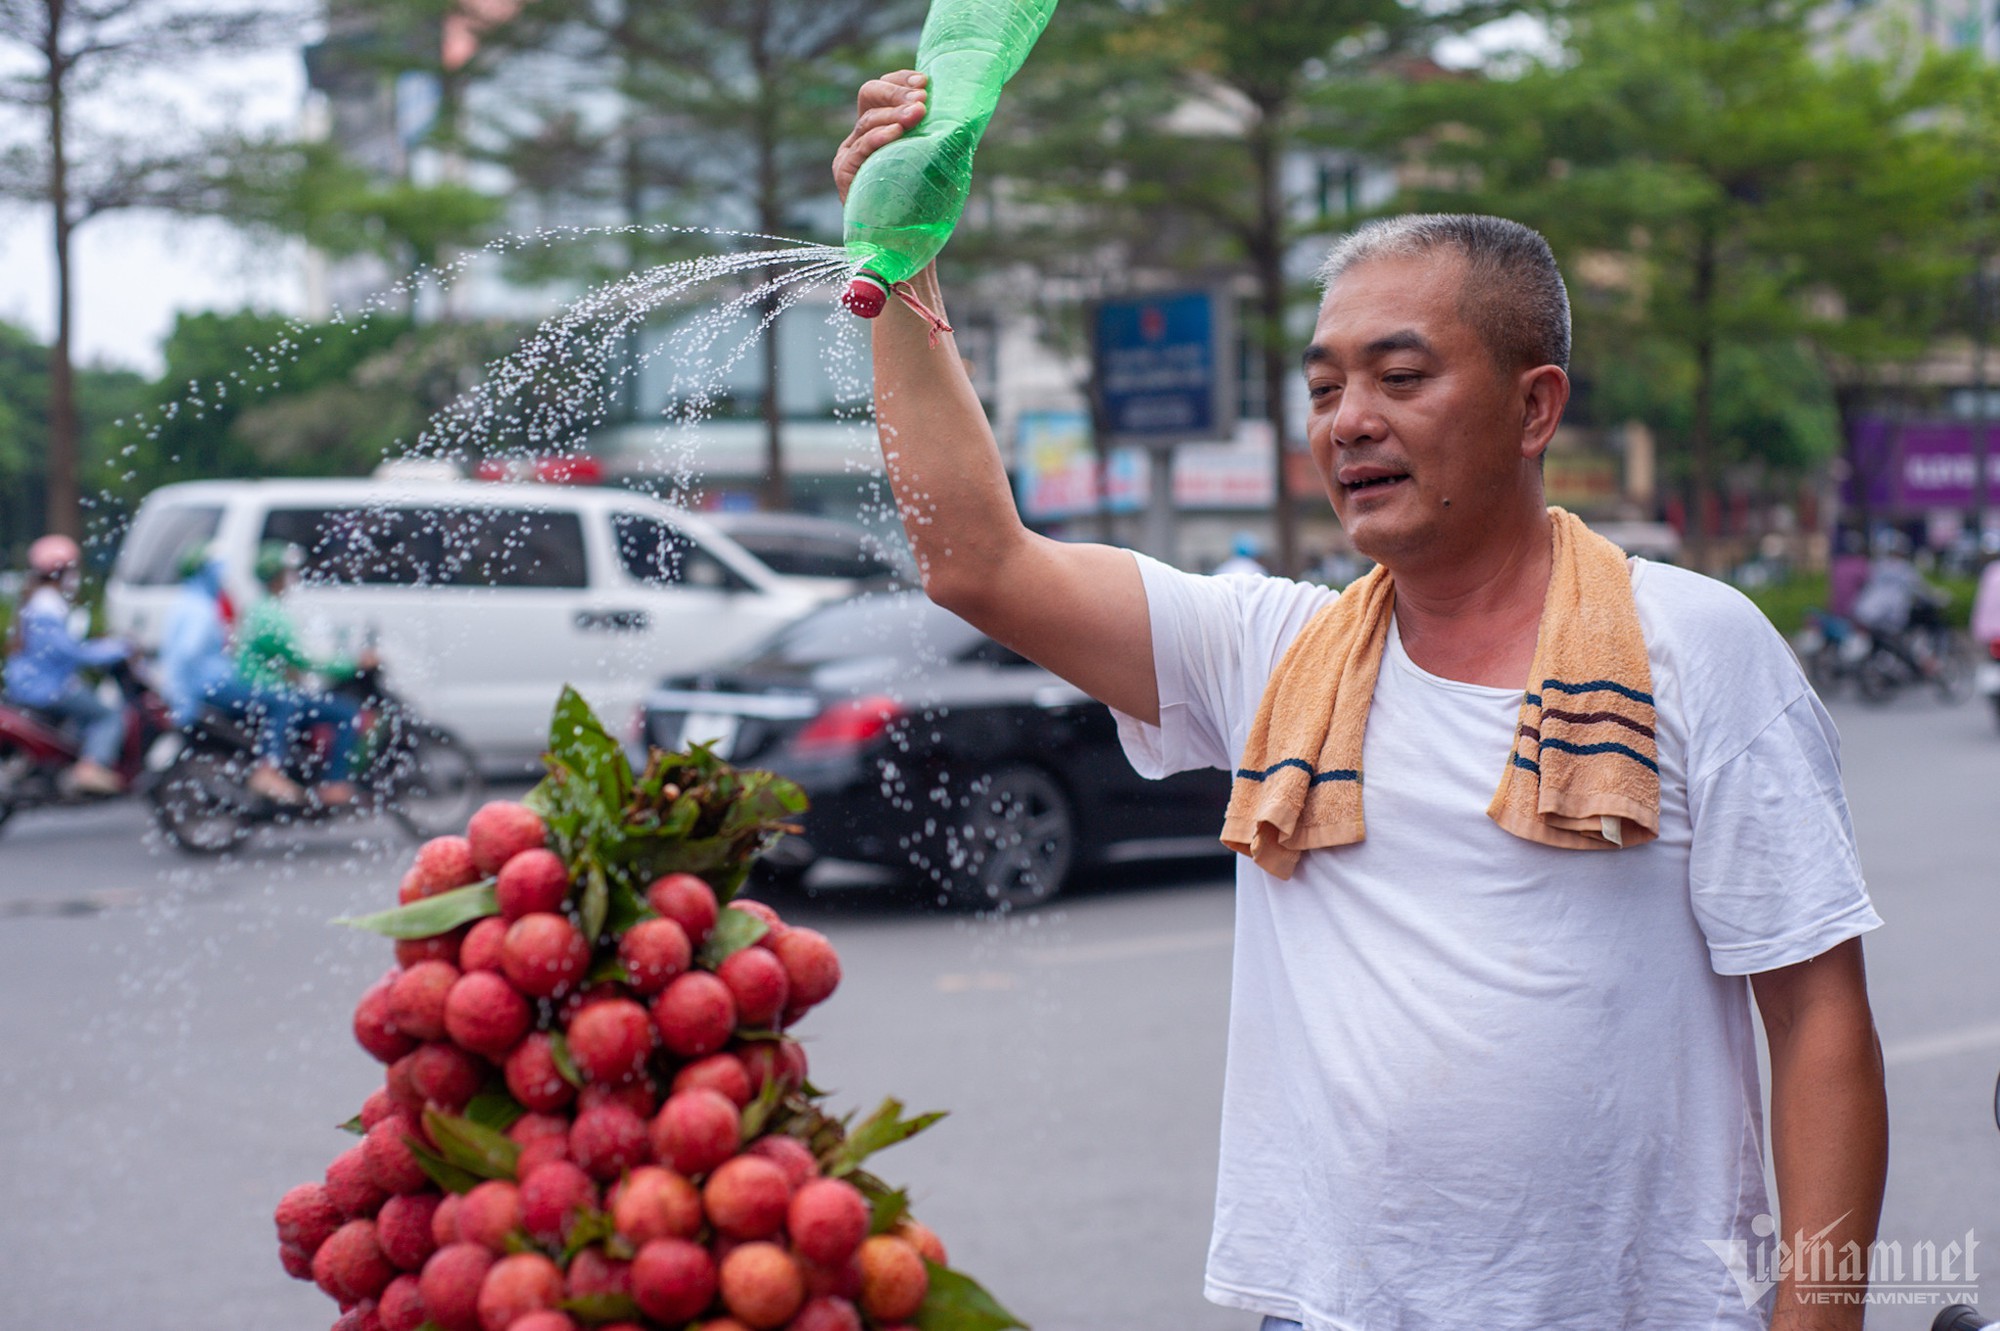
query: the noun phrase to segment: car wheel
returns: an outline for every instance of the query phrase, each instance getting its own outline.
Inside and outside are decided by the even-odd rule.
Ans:
[[[421,840],[461,831],[484,799],[484,782],[470,749],[455,735],[439,727],[421,724],[389,757],[379,796],[390,814],[412,836]]]
[[[240,755],[185,749],[161,775],[150,791],[154,822],[168,842],[186,854],[219,855],[239,847],[252,831],[252,818],[244,783],[248,774],[248,759]]]
[[[1036,767],[1010,764],[973,780],[961,804],[958,825],[942,829],[931,865],[932,874],[956,902],[982,909],[1020,909],[1040,905],[1059,894],[1073,867],[1076,854],[1075,818],[1067,795],[1051,777]]]

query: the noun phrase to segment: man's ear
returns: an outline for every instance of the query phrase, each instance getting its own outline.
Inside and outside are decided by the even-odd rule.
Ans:
[[[1523,412],[1521,441],[1522,455],[1529,460],[1541,457],[1560,422],[1570,394],[1570,383],[1565,372],[1556,365],[1543,365],[1523,373],[1518,381]]]

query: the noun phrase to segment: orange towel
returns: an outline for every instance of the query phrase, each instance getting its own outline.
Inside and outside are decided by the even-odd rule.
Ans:
[[[1514,746],[1487,814],[1505,831],[1562,849],[1613,849],[1641,845],[1659,835],[1659,786],[1650,670],[1624,553],[1561,508],[1550,508],[1554,563]],[[1368,714],[1394,607],[1394,580],[1379,566],[1314,617],[1284,654],[1266,687],[1235,777],[1221,840],[1279,878],[1289,879],[1303,851],[1356,843],[1364,839],[1362,749]]]

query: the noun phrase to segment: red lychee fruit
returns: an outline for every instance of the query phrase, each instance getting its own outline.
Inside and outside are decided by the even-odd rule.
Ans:
[[[425,938],[396,940],[395,953],[398,964],[406,968],[424,960],[441,960],[457,966],[462,941],[467,932],[464,926],[445,933]]]
[[[804,1303],[804,1279],[795,1260],[778,1245],[767,1242],[750,1242],[734,1249],[721,1261],[718,1282],[722,1299],[732,1315],[756,1331],[769,1331],[786,1323]]]
[[[579,1331],[577,1322],[567,1314],[554,1308],[544,1308],[530,1311],[515,1319],[510,1325],[510,1331]]]
[[[436,1247],[440,1248],[460,1241],[457,1220],[463,1197],[457,1194],[445,1195],[432,1218],[432,1234]]]
[[[483,1067],[473,1055],[449,1043],[431,1041],[410,1055],[409,1079],[412,1089],[426,1103],[452,1114],[460,1113],[478,1091],[484,1075]]]
[[[501,975],[487,969],[462,974],[448,991],[444,1013],[444,1026],[451,1039],[462,1047],[490,1057],[500,1057],[520,1042],[534,1019],[530,1002]]]
[[[313,1278],[322,1290],[343,1304],[376,1298],[396,1275],[396,1270],[379,1245],[374,1222],[366,1218],[347,1221],[327,1239],[313,1256]]]
[[[803,1048],[796,1041],[788,1039],[750,1041],[737,1044],[731,1051],[743,1065],[754,1094],[761,1092],[766,1084],[774,1077],[783,1085],[793,1087],[802,1086],[805,1080],[805,1062]]]
[[[838,1266],[854,1254],[868,1234],[871,1218],[870,1206],[857,1188],[843,1180],[820,1178],[803,1185],[790,1199],[785,1223],[795,1252],[803,1258],[827,1266]]]
[[[857,1248],[856,1253],[851,1255],[843,1262],[835,1266],[825,1266],[802,1259],[801,1264],[809,1296],[829,1295],[853,1301],[859,1299],[861,1288],[861,1272]]]
[[[711,973],[697,971],[681,975],[667,985],[653,1001],[652,1014],[666,1048],[681,1059],[695,1059],[718,1051],[726,1045],[737,1021],[734,1000],[727,985]]]
[[[679,924],[690,943],[697,948],[705,941],[717,921],[719,909],[713,889],[699,877],[686,873],[672,873],[654,881],[647,889],[647,903],[658,915]]]
[[[478,1298],[485,1277],[497,1260],[492,1252],[478,1244],[460,1242],[441,1247],[426,1263],[419,1277],[420,1292],[429,1319],[444,1331],[479,1331]]]
[[[568,868],[560,856],[546,849],[536,848],[523,851],[506,861],[499,871],[495,883],[496,898],[504,918],[512,922],[532,913],[558,912],[568,898],[571,884]]]
[[[949,1262],[947,1250],[940,1237],[925,1224],[905,1216],[893,1229],[894,1234],[904,1239],[917,1249],[920,1255],[936,1265],[949,1267]]]
[[[577,1014],[565,1033],[573,1063],[589,1082],[621,1083],[639,1074],[658,1041],[654,1026],[643,1006],[629,999],[617,998],[594,1003]]]
[[[765,903],[744,898],[738,898],[730,903],[730,907],[753,916],[765,924],[767,930],[759,937],[757,945],[769,949],[788,929],[774,908]]]
[[[350,1306],[343,1305],[344,1310],[332,1325],[331,1331],[382,1331],[382,1325],[376,1311],[378,1303],[372,1299],[364,1299]]]
[[[401,972],[391,972],[365,991],[356,1007],[353,1022],[353,1031],[358,1043],[377,1060],[386,1064],[393,1063],[417,1048],[418,1041],[398,1028],[391,1014],[390,990],[395,978]]]
[[[497,1254],[504,1254],[508,1249],[507,1238],[522,1227],[522,1210],[519,1189],[514,1183],[504,1180],[489,1180],[479,1184],[463,1195],[457,1216],[457,1234],[461,1241],[479,1244]]]
[[[841,978],[841,969],[836,951],[825,936],[810,928],[796,927],[787,930],[772,946],[772,950],[784,966],[790,985],[790,1005],[800,1012],[823,1002],[836,990]]]
[[[833,1296],[820,1296],[809,1299],[787,1326],[787,1331],[863,1331],[863,1323],[855,1305],[845,1298]]]
[[[859,1250],[862,1277],[861,1308],[868,1316],[878,1322],[900,1321],[915,1317],[928,1293],[928,1275],[919,1251],[906,1240],[887,1234],[865,1238]]]
[[[286,1273],[296,1279],[309,1281],[313,1279],[312,1266],[313,1254],[296,1244],[288,1242],[280,1242],[279,1249],[281,1264]]]
[[[724,1316],[701,1322],[694,1327],[693,1331],[752,1331],[734,1317]]]
[[[385,1194],[409,1194],[427,1190],[432,1185],[406,1140],[417,1132],[412,1120],[399,1115],[393,1115],[368,1130],[362,1145],[370,1177]]]
[[[690,1178],[707,1172],[735,1154],[740,1144],[741,1119],[735,1104],[717,1092],[696,1087],[670,1096],[651,1125],[650,1138],[659,1162]]]
[[[675,1327],[700,1314],[714,1299],[718,1285],[717,1269],[708,1252],[697,1244],[678,1238],[659,1238],[643,1244],[633,1261],[631,1274],[633,1299],[649,1319]]]
[[[651,1157],[647,1122],[623,1104],[607,1103],[580,1111],[569,1133],[569,1155],[586,1173],[603,1182],[613,1181],[629,1170],[649,1161]]]
[[[396,1277],[384,1290],[377,1304],[377,1315],[381,1322],[383,1331],[415,1331],[428,1319],[421,1295],[418,1275],[406,1273]]]
[[[568,1161],[553,1161],[539,1166],[522,1176],[520,1187],[523,1226],[533,1239],[550,1244],[565,1242],[576,1212],[580,1209],[596,1207],[598,1197],[596,1186],[580,1167]]]
[[[546,827],[541,817],[526,806],[510,801],[490,801],[475,812],[468,823],[466,837],[475,865],[481,873],[490,875],[523,851],[543,846],[546,839]]]
[[[565,1274],[567,1296],[571,1298],[610,1295],[630,1296],[632,1285],[631,1262],[612,1258],[599,1248],[587,1247],[575,1253]]]
[[[747,1106],[754,1097],[749,1075],[740,1059],[729,1053],[716,1053],[684,1065],[675,1075],[671,1087],[673,1092],[699,1087],[713,1090],[722,1094],[740,1107]]]
[[[510,922],[499,916],[487,916],[473,923],[468,930],[459,950],[458,964],[462,972],[487,971],[502,972],[501,948]]]
[[[629,928],[619,941],[619,954],[627,972],[631,989],[638,994],[649,996],[656,993],[674,978],[688,970],[692,960],[692,949],[685,931],[674,919],[646,919]]]
[[[368,1096],[364,1102],[359,1117],[364,1131],[397,1111],[397,1105],[385,1089],[377,1089]]]
[[[310,1255],[342,1224],[345,1217],[322,1183],[305,1183],[291,1189],[280,1199],[275,1214],[276,1227],[280,1242],[296,1245]]]
[[[555,1263],[540,1253],[525,1252],[502,1257],[485,1276],[477,1301],[478,1315],[483,1331],[505,1331],[524,1315],[537,1310],[555,1308],[564,1296],[563,1273]]]
[[[525,1036],[507,1056],[504,1067],[505,1079],[510,1092],[518,1102],[531,1111],[551,1111],[561,1108],[573,1098],[575,1090],[561,1075],[555,1063],[550,1034],[534,1032]]]
[[[724,960],[714,973],[728,987],[735,1002],[739,1025],[766,1030],[774,1026],[786,1007],[789,992],[787,972],[775,953],[754,947],[736,952]]]
[[[327,1168],[324,1184],[328,1197],[344,1216],[350,1219],[373,1217],[389,1194],[374,1181],[362,1144],[358,1143],[333,1160]]]
[[[390,1103],[392,1111],[407,1116],[420,1114],[425,1102],[422,1094],[416,1089],[412,1075],[416,1062],[415,1053],[411,1052],[389,1065],[385,1078],[384,1092]]]
[[[476,882],[481,875],[473,859],[470,845],[466,838],[459,836],[441,836],[426,842],[417,851],[411,873],[419,898],[427,897]]]
[[[772,1162],[759,1156],[740,1155],[717,1166],[702,1189],[704,1212],[719,1232],[740,1239],[760,1239],[776,1235],[784,1227],[791,1190],[784,1171]]]
[[[384,1253],[394,1265],[406,1272],[418,1271],[439,1245],[433,1232],[434,1217],[444,1198],[434,1191],[392,1196],[386,1200],[376,1217],[377,1239]]]
[[[748,1153],[770,1160],[785,1172],[790,1189],[795,1193],[819,1177],[819,1163],[808,1146],[797,1138],[782,1134],[772,1134],[756,1139],[747,1149]]]
[[[572,988],[583,976],[589,965],[590,949],[579,930],[561,915],[545,912],[526,915],[513,922],[502,943],[501,958],[505,976],[524,993],[539,997],[553,997]]]
[[[618,1233],[637,1246],[659,1238],[694,1239],[704,1222],[700,1194],[686,1177],[669,1169],[647,1165],[631,1172],[619,1186],[612,1201],[612,1217]]]
[[[642,1076],[619,1084],[593,1083],[585,1086],[578,1092],[577,1103],[579,1112],[602,1104],[618,1104],[648,1120],[658,1111],[658,1096],[650,1080]]]
[[[398,1031],[423,1040],[440,1040],[445,1034],[444,1018],[448,993],[459,977],[459,971],[446,961],[419,961],[396,977],[389,989],[389,1014]]]
[[[569,1160],[568,1142],[569,1120],[551,1114],[531,1113],[524,1116],[509,1129],[507,1135],[522,1147],[516,1163],[516,1178],[524,1178],[541,1164]]]

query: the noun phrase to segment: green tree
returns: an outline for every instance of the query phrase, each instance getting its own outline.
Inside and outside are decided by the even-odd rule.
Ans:
[[[27,543],[45,531],[45,460],[49,451],[52,349],[11,324],[0,323],[0,560],[11,561],[22,553]],[[130,462],[120,454],[122,435],[113,422],[143,401],[147,389],[142,377],[134,373],[85,367],[75,370],[74,380],[80,448],[79,468],[85,475],[106,473],[107,464],[116,463],[120,475]],[[101,502],[96,493],[81,501],[86,509]]]
[[[1689,0],[1670,6],[1635,0],[1583,0],[1559,7],[1562,48],[1550,56],[1499,62],[1473,77],[1342,95],[1342,108],[1379,146],[1402,145],[1412,153],[1402,207],[1491,211],[1534,225],[1551,239],[1576,282],[1580,349],[1585,364],[1657,337],[1675,347],[1688,366],[1686,453],[1692,555],[1706,562],[1712,537],[1705,510],[1719,483],[1718,376],[1725,347],[1773,353],[1798,342],[1863,363],[1903,350],[1935,326],[1925,326],[1969,187],[1972,160],[1953,149],[1935,122],[1945,88],[1925,70],[1836,54],[1817,30],[1815,0]]]

